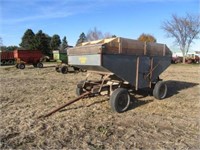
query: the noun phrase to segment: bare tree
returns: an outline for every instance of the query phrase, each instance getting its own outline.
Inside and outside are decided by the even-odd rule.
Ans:
[[[110,33],[109,32],[103,33],[95,27],[94,28],[93,30],[89,30],[87,34],[87,39],[88,41],[92,41],[106,38],[110,38],[114,36]]]
[[[200,28],[200,17],[198,14],[197,16],[188,14],[184,17],[179,17],[176,15],[172,15],[172,17],[170,21],[167,21],[163,22],[163,24],[161,28],[166,32],[168,37],[175,38],[175,41],[180,48],[181,52],[182,50],[183,58],[183,63],[185,63],[185,57],[187,54],[192,43],[194,39],[198,39],[199,38]]]
[[[93,30],[89,30],[87,34],[87,37],[88,41],[92,41],[100,39],[103,39],[103,35],[101,31],[99,31],[95,26]]]

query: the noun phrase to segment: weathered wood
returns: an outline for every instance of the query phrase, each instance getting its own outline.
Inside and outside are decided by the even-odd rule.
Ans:
[[[167,46],[163,44],[148,42],[141,42],[141,41],[124,38],[119,37],[117,38],[113,38],[100,40],[82,43],[81,46],[76,47],[71,49],[68,49],[68,53],[69,55],[78,54],[82,55],[83,54],[93,54],[97,53],[110,54],[120,54],[135,55],[139,55],[158,56],[171,56],[171,52]]]
[[[68,50],[68,54],[71,55],[77,55],[92,54],[96,54],[101,53],[101,51],[102,45],[100,44],[96,44],[94,45],[90,45],[80,46],[73,48],[69,48]]]

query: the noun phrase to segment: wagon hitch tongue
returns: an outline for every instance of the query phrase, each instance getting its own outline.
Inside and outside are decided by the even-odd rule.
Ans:
[[[38,117],[38,119],[41,118],[45,118],[50,116],[60,110],[67,106],[69,106],[71,104],[75,103],[75,102],[80,100],[85,97],[90,95],[92,93],[90,92],[86,92],[84,93],[78,97],[62,105],[57,108],[54,109],[45,115],[42,115]]]

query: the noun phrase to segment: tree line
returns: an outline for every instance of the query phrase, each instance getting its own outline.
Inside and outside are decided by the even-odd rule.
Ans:
[[[61,42],[60,37],[58,34],[54,34],[52,37],[45,33],[41,30],[40,30],[35,34],[31,29],[27,29],[22,37],[21,43],[18,45],[21,47],[15,46],[11,46],[5,47],[7,46],[1,46],[1,50],[12,51],[17,48],[31,50],[41,50],[43,54],[50,55],[52,51],[52,50],[56,50],[58,49],[63,50],[68,47],[68,43],[65,35],[62,40]]]
[[[67,46],[68,48],[68,43],[65,35],[61,42],[61,40],[59,35],[58,34],[54,34],[52,37],[45,33],[41,30],[40,30],[35,34],[31,29],[27,29],[24,34],[22,38],[22,40],[20,44],[19,44],[21,48],[32,50],[41,50],[43,54],[50,55],[52,51],[53,50],[58,50],[56,49],[64,50]]]
[[[19,45],[20,46],[3,46],[2,39],[3,38],[0,38],[1,46],[1,50],[4,51],[12,51],[18,48],[22,49],[33,50],[41,50],[43,54],[50,55],[52,52],[52,50],[63,50],[69,46],[68,43],[66,36],[65,35],[61,42],[61,40],[59,35],[58,34],[54,34],[52,37],[40,30],[35,34],[32,30],[33,29],[27,29],[24,33],[22,37],[21,42]],[[88,31],[87,36],[83,31],[80,35],[76,43],[76,45],[78,45],[84,42],[96,40],[105,38],[116,37],[115,35],[112,35],[109,33],[108,32],[103,34],[102,32],[95,27],[94,29]]]

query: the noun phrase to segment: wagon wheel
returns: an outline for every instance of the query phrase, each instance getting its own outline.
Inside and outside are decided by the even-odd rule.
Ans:
[[[13,64],[15,62],[13,60],[9,60],[8,63],[9,64]]]
[[[156,99],[160,100],[165,98],[167,94],[167,85],[164,83],[166,82],[160,81],[156,83],[154,88],[153,91],[153,95]]]
[[[25,68],[25,64],[23,63],[19,63],[21,64],[18,64],[19,69],[24,69]]]
[[[130,96],[127,90],[127,89],[122,88],[118,88],[115,90],[114,91],[110,97],[110,102],[109,100],[111,107],[111,109],[116,112],[121,113],[127,110],[129,106],[130,102]]]
[[[68,70],[68,67],[67,66],[63,66],[62,68],[61,66],[61,71],[63,74],[67,74]]]
[[[38,63],[37,64],[38,69],[39,68],[43,68],[43,64],[40,62]]]
[[[6,63],[6,61],[4,60],[2,60],[1,65],[5,65]]]
[[[85,81],[83,80],[81,81],[77,84],[76,91],[76,95],[79,96],[83,94],[84,93],[86,92],[83,90],[83,85]]]

